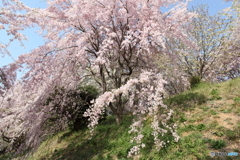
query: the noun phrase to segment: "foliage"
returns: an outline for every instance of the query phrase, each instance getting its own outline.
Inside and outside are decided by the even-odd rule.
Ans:
[[[183,43],[176,39],[166,39],[167,47],[169,50],[170,59],[168,55],[168,57],[160,57],[160,67],[164,70],[171,70],[171,72],[178,72],[178,76],[180,80],[184,77],[191,80],[191,77],[198,77],[205,80],[212,81],[218,81],[225,80],[231,78],[236,78],[239,74],[239,58],[238,53],[230,51],[229,43],[229,38],[232,33],[231,27],[235,25],[231,16],[224,16],[224,13],[218,13],[214,15],[210,15],[208,10],[208,6],[204,5],[200,5],[192,7],[191,11],[197,14],[189,24],[184,27],[188,28],[186,33],[191,40],[197,44],[197,48],[193,46],[190,48]]]
[[[30,156],[29,160],[35,160],[43,158],[51,160],[54,159],[91,159],[95,160],[102,159],[132,159],[127,157],[127,150],[129,150],[133,144],[127,142],[132,138],[128,133],[128,127],[131,121],[132,117],[127,117],[127,121],[125,121],[119,126],[114,125],[114,117],[109,117],[105,122],[96,127],[97,135],[91,139],[88,138],[87,132],[83,130],[79,132],[67,134],[69,132],[61,133],[48,141],[45,141],[41,146],[36,153]],[[203,157],[207,155],[207,147],[204,143],[203,137],[201,133],[197,132],[181,138],[181,139],[177,144],[173,141],[170,142],[167,147],[160,151],[160,152],[154,149],[154,141],[150,131],[152,127],[146,126],[142,129],[145,136],[143,140],[146,146],[141,152],[139,159],[180,159],[189,159],[196,156]],[[173,137],[167,134],[165,138],[171,139]],[[54,146],[48,144],[56,144],[54,145],[62,144],[62,146]],[[76,138],[82,139],[76,142]],[[68,135],[62,138],[64,134]],[[59,141],[59,144],[54,142]],[[65,143],[69,144],[64,146]],[[107,135],[108,139],[105,138]],[[57,148],[56,150],[53,148]]]
[[[240,97],[235,97],[234,99],[235,103],[240,103]]]
[[[95,136],[91,137],[89,134],[88,129],[83,129],[76,132],[68,131],[61,132],[43,142],[40,147],[26,158],[24,159],[32,160],[47,159],[51,160],[60,159],[94,159],[92,160],[107,159],[158,159],[212,159],[208,154],[215,149],[210,147],[212,139],[215,146],[220,145],[217,138],[221,138],[226,144],[231,144],[226,147],[218,150],[229,150],[238,152],[239,127],[238,116],[232,110],[230,114],[225,114],[221,118],[221,109],[225,110],[231,105],[224,105],[220,108],[216,108],[209,106],[211,104],[218,105],[220,101],[210,101],[209,99],[211,90],[217,88],[220,96],[225,100],[227,96],[234,97],[238,97],[240,87],[238,87],[240,81],[237,79],[236,79],[222,83],[215,84],[201,83],[195,88],[182,94],[193,93],[202,93],[207,96],[207,102],[201,105],[195,104],[190,111],[180,107],[176,106],[173,116],[170,123],[178,123],[179,126],[177,132],[180,137],[179,141],[175,142],[171,134],[166,134],[162,137],[158,137],[162,139],[170,140],[166,147],[159,151],[158,152],[154,146],[154,138],[152,134],[151,121],[152,117],[150,116],[144,121],[142,132],[143,136],[142,141],[146,146],[142,149],[140,154],[131,158],[127,157],[129,151],[135,144],[129,143],[133,136],[128,133],[132,120],[136,117],[129,114],[123,117],[121,125],[116,126],[114,116],[108,116],[105,121],[96,126],[95,132]],[[233,119],[231,120],[235,125],[228,125],[228,127],[232,127],[231,132],[229,128],[223,127],[224,123],[218,123],[227,118],[226,117],[228,115]],[[209,115],[210,110],[219,113],[218,116],[213,116]],[[229,84],[234,84],[232,87],[234,92],[229,91]],[[208,110],[198,109],[208,106]],[[234,99],[228,99],[233,103],[234,103]],[[203,118],[201,121],[197,120],[201,117]],[[10,159],[15,159],[13,155]],[[215,137],[219,135],[220,137]]]
[[[210,100],[219,100],[223,98],[219,96],[219,92],[218,89],[212,89],[210,93],[211,97]]]
[[[205,103],[207,99],[205,95],[201,94],[200,94],[197,92],[193,93],[191,92],[189,93],[185,93],[179,94],[169,98],[169,99],[166,100],[166,104],[171,105],[177,105],[182,107],[187,106],[191,107],[192,106],[195,104],[201,105],[201,104]]]
[[[234,130],[229,130],[229,129],[225,131],[225,132],[227,139],[232,140],[238,140],[240,137],[240,128],[239,124],[237,125],[232,129]]]
[[[217,140],[207,139],[206,142],[210,143],[211,148],[216,149],[221,149],[226,146],[226,142],[220,139]]]
[[[189,88],[188,76],[208,77],[220,79],[226,76],[231,79],[232,70],[234,77],[238,72],[239,60],[234,48],[225,44],[225,37],[229,36],[225,29],[231,20],[229,17],[225,19],[218,15],[211,17],[203,7],[196,10],[200,15],[187,11],[187,0],[166,0],[162,1],[130,0],[76,0],[72,1],[60,0],[49,1],[46,9],[28,7],[17,0],[2,0],[4,7],[0,11],[0,28],[13,38],[9,41],[17,40],[21,41],[27,38],[20,32],[26,28],[39,27],[39,34],[45,38],[45,44],[33,50],[29,53],[21,55],[14,63],[0,69],[1,84],[0,89],[1,98],[0,115],[1,119],[0,128],[3,134],[10,138],[12,144],[17,151],[27,150],[38,146],[47,131],[42,128],[47,121],[59,122],[59,126],[63,128],[71,123],[75,129],[79,119],[84,126],[87,117],[89,121],[90,136],[94,135],[96,127],[108,107],[113,112],[116,122],[120,127],[126,113],[130,113],[133,117],[129,132],[132,136],[129,140],[133,145],[127,149],[129,153],[123,152],[118,154],[130,157],[140,154],[140,150],[147,146],[143,143],[144,135],[143,128],[148,120],[151,125],[151,134],[154,140],[154,144],[157,150],[167,147],[169,142],[164,141],[163,137],[171,135],[171,140],[178,141],[179,137],[176,131],[177,125],[173,123],[173,111],[163,103],[163,99],[167,93],[172,94],[181,92]],[[169,104],[191,105],[205,103],[205,97],[197,93],[187,93],[169,100]],[[89,83],[97,85],[102,93],[94,100],[95,96],[89,96],[84,92],[76,92],[79,85]],[[15,82],[17,70],[22,68],[26,73],[19,82]],[[0,52],[10,54],[7,50],[8,44],[0,44]],[[162,8],[171,6],[170,10],[164,12]],[[161,66],[154,61],[160,59]],[[204,126],[200,125],[198,129],[203,130]],[[84,100],[88,104],[81,104]],[[89,102],[94,102],[90,107]],[[96,141],[91,145],[96,146]],[[59,86],[64,88],[55,88]],[[87,108],[86,112],[82,112]]]
[[[218,90],[216,89],[212,89],[210,93],[210,94],[214,96],[218,96],[219,94]]]
[[[163,140],[159,138],[160,133],[163,137],[166,134],[172,134],[175,141],[178,141],[179,137],[176,132],[176,125],[169,123],[173,112],[173,110],[167,110],[167,106],[163,105],[162,98],[163,90],[162,92],[164,82],[160,74],[156,75],[149,72],[145,72],[140,75],[139,79],[132,79],[127,82],[127,84],[111,92],[107,92],[102,95],[96,99],[96,103],[95,103],[93,108],[88,109],[85,113],[85,116],[89,116],[91,121],[89,126],[91,130],[98,122],[99,115],[102,115],[99,111],[103,110],[104,105],[108,105],[115,101],[114,96],[122,95],[126,95],[130,94],[130,100],[128,105],[132,108],[131,113],[136,117],[133,121],[133,125],[130,125],[130,129],[129,133],[135,136],[131,142],[132,143],[137,144],[131,148],[128,155],[130,157],[135,154],[140,152],[140,148],[144,148],[146,144],[141,143],[141,139],[145,136],[142,133],[143,122],[147,119],[142,117],[143,115],[147,115],[151,117],[151,122],[152,134],[154,137],[156,147],[158,150],[165,146],[167,143]],[[98,112],[93,111],[94,108],[98,108]],[[150,88],[146,88],[147,85]],[[150,92],[153,95],[149,95]],[[90,131],[93,133],[93,130]],[[141,105],[144,104],[144,106]]]
[[[199,76],[194,76],[190,77],[190,87],[193,88],[198,84],[200,83],[201,79]]]
[[[55,103],[55,111],[65,115],[70,110],[70,120],[74,110],[67,107],[74,106],[79,102],[74,102],[75,90],[79,84],[89,81],[98,85],[102,93],[87,110],[84,115],[89,118],[89,126],[92,135],[99,120],[105,112],[106,107],[110,108],[119,126],[122,122],[125,113],[132,113],[135,117],[129,131],[133,136],[130,140],[135,144],[128,152],[129,157],[139,154],[140,149],[146,145],[140,141],[144,137],[141,129],[146,116],[152,116],[151,128],[155,146],[158,150],[166,145],[159,135],[171,134],[176,142],[179,138],[176,132],[176,125],[168,122],[171,118],[173,111],[163,104],[162,99],[165,93],[164,86],[166,82],[154,63],[154,55],[165,55],[167,51],[165,39],[177,39],[186,44],[193,45],[185,34],[186,30],[185,24],[189,23],[195,14],[187,11],[187,0],[144,1],[146,0],[121,0],[77,0],[73,1],[57,0],[49,1],[46,9],[28,7],[17,0],[3,0],[4,8],[0,9],[1,21],[0,28],[4,30],[16,40],[20,41],[26,38],[20,33],[24,28],[39,27],[39,33],[46,39],[45,44],[33,50],[29,53],[20,56],[14,63],[13,67],[5,74],[14,79],[13,72],[23,67],[26,72],[21,81],[10,88],[3,100],[1,109],[10,109],[3,113],[0,125],[0,129],[10,137],[16,137],[20,134],[26,135],[26,142],[19,147],[18,151],[36,147],[39,143],[44,134],[41,126],[51,117],[50,113],[54,104],[43,105],[49,97],[55,90],[55,86],[63,86],[64,91],[58,88],[57,92],[61,92],[60,97],[54,97],[55,100],[63,97],[61,101]],[[161,8],[170,6],[173,8],[169,11],[163,12]],[[67,120],[65,116],[66,121],[62,120],[59,126],[64,126]],[[6,45],[1,45],[0,47],[7,51]],[[12,100],[7,101],[8,97]]]
[[[183,128],[182,127],[182,131],[188,132],[189,131],[202,131],[206,129],[206,125],[205,124],[201,124],[195,125],[189,124],[191,125],[188,125]]]
[[[75,90],[66,91],[64,88],[56,88],[53,94],[51,94],[49,98],[47,100],[45,105],[50,105],[51,102],[52,109],[49,114],[51,115],[48,119],[46,123],[46,128],[50,129],[50,126],[57,131],[60,126],[60,130],[61,130],[63,126],[58,125],[67,123],[69,127],[73,130],[78,130],[88,125],[88,118],[84,117],[83,116],[84,112],[88,109],[91,104],[90,102],[94,99],[96,99],[98,95],[98,93],[97,89],[93,86],[83,86],[85,87],[80,87]],[[60,108],[60,104],[64,102],[65,100],[64,106]],[[65,121],[63,122],[61,124],[61,121]]]

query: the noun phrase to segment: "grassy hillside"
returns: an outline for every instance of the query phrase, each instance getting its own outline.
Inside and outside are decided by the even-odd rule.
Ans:
[[[175,111],[173,121],[179,125],[178,132],[181,138],[178,143],[171,142],[166,148],[158,152],[154,149],[153,140],[150,131],[150,126],[146,125],[144,128],[144,133],[145,137],[143,141],[147,146],[142,151],[140,156],[132,158],[135,159],[140,159],[144,160],[149,159],[155,160],[160,159],[169,160],[213,159],[217,159],[221,157],[210,157],[209,154],[211,151],[220,152],[236,152],[240,153],[240,79],[235,79],[224,83],[214,84],[202,83],[193,89],[165,100],[165,103]],[[126,159],[129,149],[134,145],[129,143],[130,139],[128,132],[132,117],[130,116],[124,118],[124,122],[121,126],[117,126],[113,117],[108,117],[107,120],[97,127],[95,137],[89,140],[89,135],[87,129],[77,132],[70,132],[68,131],[60,133],[42,143],[40,147],[34,152],[21,158],[31,160],[100,160],[115,159],[122,160]],[[240,159],[240,156],[236,157],[223,157],[223,159]],[[170,138],[166,136],[165,138]]]

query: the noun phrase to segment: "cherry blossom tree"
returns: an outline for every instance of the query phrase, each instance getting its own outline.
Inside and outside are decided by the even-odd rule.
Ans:
[[[209,78],[215,77],[220,80],[224,80],[229,79],[240,77],[240,59],[239,40],[240,42],[239,35],[239,11],[240,5],[239,0],[233,0],[232,5],[231,7],[226,9],[224,14],[232,19],[233,19],[230,26],[227,28],[227,32],[229,32],[229,38],[226,40],[224,45],[220,46],[221,50],[221,51],[218,62],[215,66],[211,71],[209,75]]]
[[[162,75],[158,72],[154,59],[155,55],[162,55],[168,52],[166,45],[165,39],[177,39],[186,44],[192,45],[186,34],[185,24],[190,22],[195,14],[188,12],[187,7],[187,2],[183,0],[69,0],[60,0],[48,1],[47,9],[31,8],[26,6],[17,0],[3,1],[5,8],[2,8],[0,14],[1,29],[6,28],[8,33],[13,35],[14,39],[22,41],[25,37],[18,32],[25,28],[38,26],[40,28],[39,32],[45,39],[45,45],[39,47],[27,54],[21,55],[15,63],[15,69],[26,66],[27,72],[19,83],[14,85],[11,90],[3,101],[1,108],[7,109],[1,116],[0,130],[6,133],[11,137],[15,137],[21,133],[26,136],[26,141],[18,147],[21,149],[36,146],[39,142],[39,138],[45,134],[41,127],[48,117],[45,113],[51,110],[51,105],[43,105],[48,97],[54,90],[54,86],[63,86],[68,90],[74,89],[81,83],[90,79],[101,88],[102,94],[94,101],[90,109],[86,111],[85,116],[89,117],[90,122],[89,127],[94,134],[94,128],[98,123],[99,118],[104,112],[106,107],[110,108],[116,118],[117,125],[121,124],[124,113],[129,112],[133,114],[136,118],[131,126],[129,132],[135,135],[131,141],[137,144],[129,151],[129,156],[139,153],[141,147],[146,146],[140,142],[142,138],[141,129],[146,116],[152,116],[152,129],[156,147],[159,149],[167,143],[159,137],[169,132],[173,135],[175,141],[178,141],[179,137],[176,133],[176,125],[168,123],[173,111],[163,104],[162,99],[164,92],[164,84],[167,83]],[[168,12],[163,12],[160,8],[171,6]]]
[[[164,56],[156,57],[159,69],[169,78],[168,82],[172,82],[169,89],[170,93],[177,93],[181,92],[187,88],[186,84],[186,80],[189,81],[196,79],[208,81],[221,81],[238,77],[240,76],[240,62],[239,53],[237,50],[238,42],[237,38],[238,18],[228,9],[226,9],[227,12],[222,11],[214,15],[209,15],[207,6],[196,6],[198,7],[193,7],[191,11],[193,11],[198,15],[189,23],[185,25],[188,27],[187,34],[191,40],[197,44],[197,47],[189,47],[189,45],[185,46],[186,45],[177,39],[166,39],[166,45],[169,49],[169,53]],[[236,10],[236,1],[231,10]],[[175,72],[176,74],[171,74]]]
[[[169,54],[172,56],[166,56],[165,60],[159,58],[160,63],[159,67],[164,71],[178,68],[177,71],[180,74],[179,70],[182,70],[182,75],[187,79],[193,79],[194,77],[206,80],[215,78],[228,77],[228,73],[221,73],[215,69],[219,69],[219,65],[224,59],[226,64],[226,65],[230,65],[230,61],[232,63],[234,56],[236,59],[236,55],[230,56],[230,53],[224,53],[226,50],[226,46],[232,32],[229,28],[233,27],[233,20],[232,15],[227,16],[220,12],[214,15],[210,15],[208,11],[208,6],[204,5],[192,7],[191,11],[196,13],[198,15],[188,24],[185,25],[188,27],[187,34],[191,40],[197,44],[197,47],[189,47],[189,45],[186,45],[177,39],[166,39],[167,46],[169,49]],[[163,63],[163,61],[168,61],[168,63]],[[175,66],[170,68],[169,65]]]
[[[201,80],[207,77],[212,69],[211,68],[215,65],[219,58],[220,53],[224,48],[222,47],[229,38],[230,33],[227,29],[231,24],[232,18],[224,16],[220,13],[214,15],[210,15],[208,11],[208,6],[202,6],[192,7],[191,11],[195,12],[199,15],[195,18],[194,18],[190,25],[192,29],[188,32],[191,39],[195,40],[199,47],[195,50],[185,49],[185,53],[182,53],[181,57],[182,67],[184,67],[186,72],[191,76],[198,76]],[[186,52],[190,53],[190,55],[185,55]]]

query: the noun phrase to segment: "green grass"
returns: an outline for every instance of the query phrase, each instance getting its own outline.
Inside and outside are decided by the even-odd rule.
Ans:
[[[186,108],[195,107],[193,106],[197,104],[200,105],[206,102],[207,98],[204,95],[197,92],[191,92],[189,93],[185,93],[177,95],[166,100],[165,101],[166,104],[169,105],[177,105],[179,107]]]
[[[65,159],[83,160],[90,159],[108,159],[115,156],[118,158],[123,158],[127,156],[127,152],[130,148],[133,145],[129,143],[130,139],[130,136],[127,129],[131,122],[131,117],[125,117],[124,122],[121,126],[115,125],[115,121],[113,117],[108,117],[107,120],[96,128],[95,135],[90,139],[87,129],[83,131],[75,132],[67,132],[61,133],[56,139],[57,143],[65,143],[64,147],[60,146],[59,148],[46,152],[43,158],[56,160]],[[41,155],[43,154],[39,153],[41,154],[35,156],[33,155],[30,159],[34,160]],[[51,138],[48,143],[51,145]],[[45,146],[49,146],[46,143]]]
[[[226,146],[226,142],[225,141],[220,139],[221,140],[210,140],[212,139],[208,140],[208,143],[210,143],[210,147],[214,149],[221,149],[225,147]]]
[[[134,144],[129,143],[131,138],[128,132],[132,119],[131,115],[124,117],[123,123],[119,126],[116,125],[114,117],[109,117],[96,128],[94,136],[90,139],[88,129],[81,130],[77,132],[72,132],[68,131],[62,132],[54,136],[43,142],[37,150],[28,154],[28,160],[109,160],[113,159],[120,160],[136,159],[145,160],[170,160],[174,159],[181,160],[192,159],[194,160],[215,159],[209,156],[210,151],[221,152],[230,152],[239,151],[240,137],[240,119],[236,120],[240,115],[240,78],[217,84],[205,83],[201,83],[197,85],[192,89],[183,93],[173,96],[163,101],[175,111],[173,117],[172,121],[178,124],[178,134],[181,136],[179,142],[173,142],[171,135],[165,135],[162,139],[170,141],[164,149],[157,151],[154,147],[154,142],[151,133],[150,121],[147,120],[143,129],[144,136],[143,141],[147,146],[141,150],[139,157],[127,158],[128,151]],[[5,157],[0,156],[3,160],[14,158],[10,155],[5,155]],[[224,157],[227,159],[231,159],[231,157]],[[234,125],[228,125],[232,123]],[[230,144],[236,144],[231,146]]]

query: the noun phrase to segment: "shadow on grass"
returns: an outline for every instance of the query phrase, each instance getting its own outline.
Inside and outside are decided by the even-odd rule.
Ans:
[[[207,101],[207,97],[205,95],[195,92],[197,93],[187,93],[176,95],[168,99],[164,100],[166,105],[171,106],[177,106],[179,109],[179,107],[183,109],[187,109],[196,106],[194,105],[199,105],[203,104]]]
[[[102,153],[107,144],[108,144],[107,139],[103,141],[103,139],[100,144],[94,139],[91,140],[88,140],[80,144],[72,142],[64,149],[55,150],[51,158],[50,159],[62,160],[66,159],[71,160],[82,160],[91,159],[95,156],[97,156],[102,159],[104,158],[102,156],[98,156],[99,153]]]
[[[90,139],[89,133],[87,130],[78,132],[68,132],[63,135],[59,138],[59,143],[65,140],[71,143],[67,145],[67,147],[59,149],[55,149],[54,153],[50,155],[45,159],[58,160],[88,160],[93,159],[102,160],[113,159],[113,157],[120,159],[126,157],[129,149],[130,149],[129,141],[131,136],[122,136],[128,134],[126,128],[128,128],[131,123],[131,117],[125,117],[122,125],[118,126],[115,124],[115,120],[112,116],[111,118],[109,118],[96,128],[95,135]],[[121,150],[115,148],[121,146]],[[123,137],[125,139],[120,139]]]
[[[6,154],[4,155],[0,155],[0,160],[8,160],[12,159],[13,156],[10,154]]]

